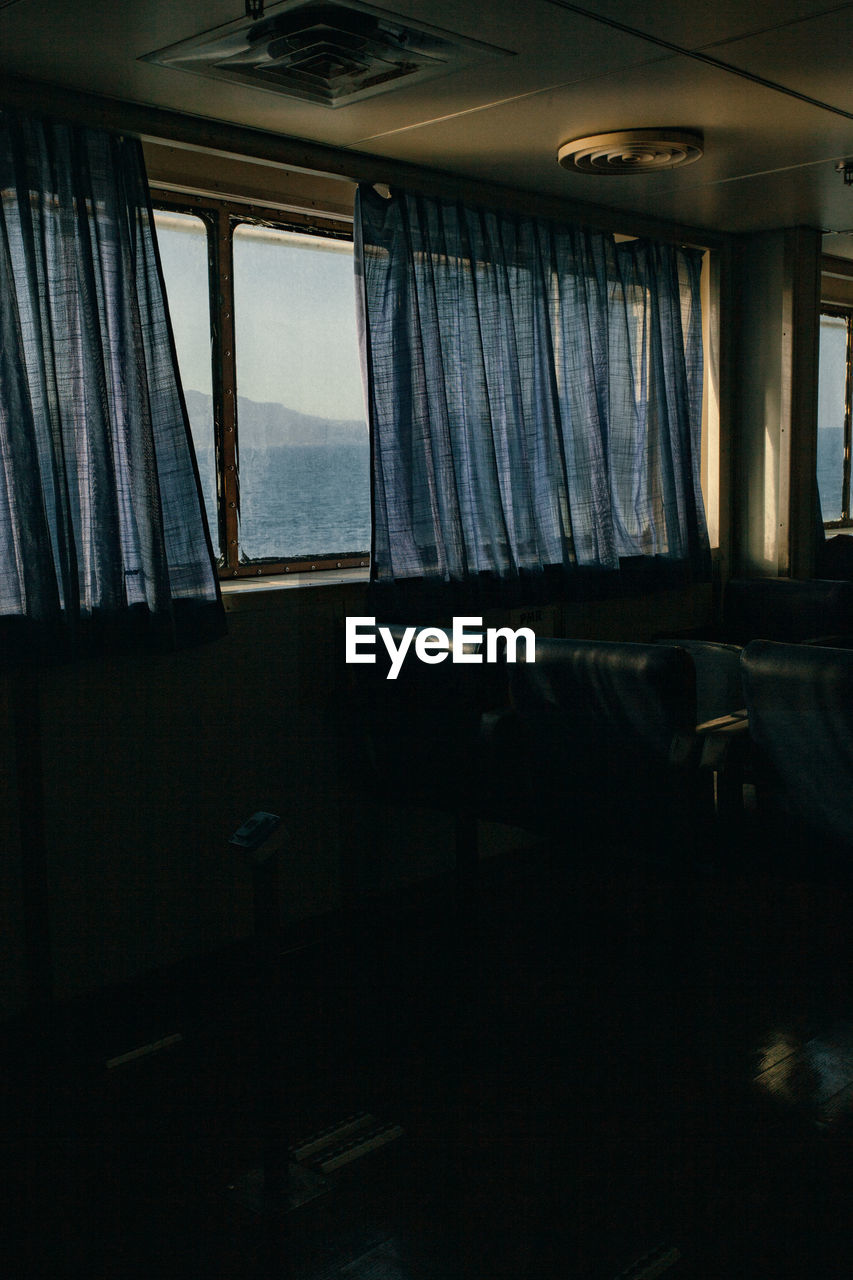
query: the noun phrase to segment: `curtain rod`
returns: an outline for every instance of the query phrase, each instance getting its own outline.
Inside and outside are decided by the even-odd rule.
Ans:
[[[396,185],[426,194],[558,219],[572,219],[596,230],[646,236],[701,248],[719,249],[729,240],[725,233],[656,219],[596,204],[563,199],[456,175],[404,162],[190,114],[66,88],[52,83],[9,76],[0,85],[0,105],[66,120],[79,124],[132,134],[144,140],[158,141],[231,157],[254,160],[272,166],[359,183]]]

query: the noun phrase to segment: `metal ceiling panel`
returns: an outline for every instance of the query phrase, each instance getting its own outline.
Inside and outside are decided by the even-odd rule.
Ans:
[[[73,88],[398,159],[448,172],[717,228],[778,226],[805,219],[831,229],[853,228],[853,193],[833,171],[833,160],[853,153],[853,121],[674,51],[666,45],[698,50],[810,96],[853,111],[853,78],[847,74],[853,7],[816,0],[690,0],[676,7],[667,0],[638,0],[628,11],[621,0],[592,0],[569,8],[558,0],[498,0],[486,7],[469,0],[401,0],[388,9],[514,51],[511,57],[333,110],[235,84],[218,83],[138,61],[143,54],[240,17],[242,0],[137,0],[131,5],[104,5],[101,0],[20,0],[0,8],[0,70]],[[706,156],[683,173],[600,179],[568,174],[555,163],[557,146],[583,134],[666,125],[702,131]],[[601,17],[639,30],[643,37],[607,24]]]
[[[578,81],[603,71],[622,69],[660,57],[659,52],[632,37],[606,31],[599,24],[556,9],[545,0],[528,5],[521,24],[515,0],[499,0],[485,11],[468,4],[400,4],[399,12],[425,15],[461,34],[510,48],[516,56],[440,77],[422,85],[401,85],[395,92],[330,113],[326,109],[245,86],[205,81],[198,76],[138,61],[155,48],[213,27],[216,21],[235,14],[221,3],[208,10],[191,0],[175,5],[153,0],[105,9],[94,0],[80,0],[73,12],[62,0],[43,0],[38,24],[33,23],[28,1],[0,16],[1,64],[7,72],[151,104],[340,145],[397,128],[539,91],[543,86]]]
[[[669,0],[636,0],[628,7],[623,0],[580,0],[578,7],[607,19],[623,24],[688,49],[712,48],[719,43],[742,38],[827,12],[837,12],[840,6],[828,0],[760,0],[747,4],[740,0],[693,0],[687,3],[674,4]],[[573,7],[570,0],[547,0],[557,7]]]
[[[728,43],[713,50],[718,56],[754,74],[779,82],[792,89],[853,113],[853,5],[809,20],[793,23],[748,39]],[[853,145],[853,120],[851,120],[851,145]]]
[[[749,82],[680,57],[656,64],[653,77],[643,67],[451,119],[416,130],[368,140],[365,150],[409,160],[416,150],[426,164],[486,179],[647,213],[662,212],[673,219],[722,228],[788,225],[791,201],[775,210],[758,182],[743,186],[741,180],[788,170],[787,188],[804,192],[793,202],[802,215],[828,229],[853,222],[846,209],[853,204],[853,193],[834,172],[834,162],[851,140],[851,122]],[[704,159],[682,171],[622,177],[570,174],[556,164],[558,145],[585,134],[664,125],[697,129],[705,135]],[[832,179],[816,183],[815,174],[823,165]]]

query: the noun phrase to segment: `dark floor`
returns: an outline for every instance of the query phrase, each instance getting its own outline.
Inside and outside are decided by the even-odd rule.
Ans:
[[[402,1126],[406,1136],[330,1175],[327,1193],[276,1223],[288,1236],[277,1241],[227,1187],[259,1160],[267,1126],[256,1068],[252,966],[243,952],[228,953],[178,974],[162,974],[89,1010],[64,1010],[34,1064],[23,1048],[9,1066],[0,1158],[10,1223],[3,1238],[6,1276],[295,1277],[299,1280],[440,1280],[542,1277],[593,1280],[659,1275],[681,1280],[850,1277],[853,1273],[853,895],[848,889],[707,869],[685,875],[579,867],[568,849],[552,848],[497,862],[485,874],[478,918],[461,945],[442,893],[417,908],[365,914],[283,959],[284,1094],[288,1132],[299,1138],[361,1109]],[[108,1069],[106,1059],[176,1032],[183,1038],[158,1052]],[[280,1244],[291,1265],[269,1259]]]

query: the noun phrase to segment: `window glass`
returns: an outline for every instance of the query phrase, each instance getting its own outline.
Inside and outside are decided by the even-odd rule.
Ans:
[[[847,323],[845,317],[824,315],[820,322],[820,344],[818,420],[817,475],[823,521],[839,520],[842,515],[842,490],[844,474],[844,431],[846,379]]]
[[[155,223],[179,365],[199,470],[206,511],[214,547],[218,544],[216,505],[217,489],[212,386],[210,304],[209,294],[207,229],[202,219],[189,214],[156,210]]]
[[[240,561],[364,553],[370,542],[369,443],[364,411],[355,317],[352,245],[346,241],[242,223],[233,230],[234,306],[240,494]]]

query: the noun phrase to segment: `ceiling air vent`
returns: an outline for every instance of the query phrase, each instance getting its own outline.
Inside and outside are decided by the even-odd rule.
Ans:
[[[700,159],[703,153],[703,137],[694,131],[665,129],[640,129],[600,134],[565,143],[558,151],[558,161],[563,167],[585,173],[619,175],[646,173],[674,168]]]
[[[243,19],[146,55],[144,60],[168,67],[244,84],[334,108],[383,92],[403,81],[409,83],[458,69],[480,59],[507,55],[511,52],[413,22],[354,0],[343,3],[321,3],[316,0],[292,0],[279,6],[277,12],[258,21]]]

